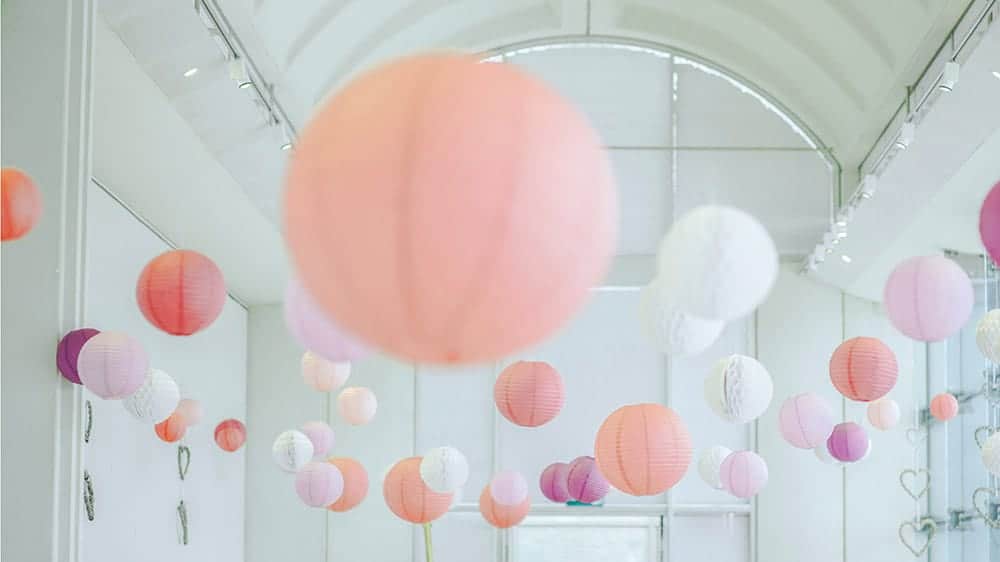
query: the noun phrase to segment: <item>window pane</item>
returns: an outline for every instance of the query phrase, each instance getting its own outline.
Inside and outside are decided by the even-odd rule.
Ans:
[[[653,562],[657,557],[659,534],[659,517],[597,517],[529,517],[521,527],[517,528],[512,538],[512,560],[518,562],[606,562],[612,560],[618,562]]]

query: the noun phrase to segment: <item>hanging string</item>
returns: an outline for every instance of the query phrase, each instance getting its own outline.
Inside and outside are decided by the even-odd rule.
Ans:
[[[94,493],[92,480],[89,472],[85,470],[83,475],[84,485],[84,503],[88,520],[93,522],[95,518],[94,499]]]
[[[189,545],[188,516],[186,506],[184,499],[184,482],[190,467],[191,459],[191,451],[189,447],[182,444],[178,444],[177,451],[177,468],[179,480],[179,502],[177,507],[178,525],[178,541],[183,545]]]
[[[178,540],[183,545],[188,545],[189,540],[188,531],[188,520],[186,507],[183,499],[181,499],[177,507],[177,511],[179,527],[178,532]]]
[[[189,468],[191,460],[191,452],[190,448],[184,445],[179,445],[177,451],[177,464],[179,479],[184,481]]]
[[[85,404],[86,414],[86,419],[84,435],[84,443],[89,443],[93,427],[93,412],[92,405],[90,400],[86,400]]]
[[[430,523],[424,523],[423,525],[425,548],[425,562],[433,562],[433,551],[431,535],[431,527]]]

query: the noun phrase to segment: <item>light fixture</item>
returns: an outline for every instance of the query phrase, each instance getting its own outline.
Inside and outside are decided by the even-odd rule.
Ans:
[[[193,67],[182,73],[185,78],[191,77],[198,73],[199,69],[197,67]]]
[[[815,246],[814,251],[812,255],[813,260],[817,263],[822,263],[825,259],[825,249],[823,245],[819,244]]]
[[[869,199],[873,197],[877,188],[877,178],[871,174],[865,176],[861,186],[861,198],[865,199]]]
[[[840,211],[837,215],[836,225],[840,227],[846,227],[848,223],[852,220],[854,211],[852,206],[847,206]]]
[[[894,142],[895,147],[901,150],[905,150],[909,146],[913,139],[915,134],[915,124],[911,121],[907,121],[902,124],[897,137]]]
[[[842,239],[847,237],[847,233],[846,230],[842,230],[837,233],[837,237],[838,239]]]
[[[253,83],[251,79],[246,65],[242,59],[237,58],[229,61],[229,67],[230,77],[237,82],[238,88],[243,89],[250,87]]]
[[[845,254],[843,255],[841,255],[841,259],[844,263],[848,264],[852,262],[852,258],[849,256]]]
[[[996,71],[994,71],[993,70],[992,75],[998,79],[1000,79],[1000,72]]]
[[[958,62],[950,61],[945,64],[938,86],[938,89],[946,92],[951,92],[954,88],[958,81],[959,77],[960,66]]]

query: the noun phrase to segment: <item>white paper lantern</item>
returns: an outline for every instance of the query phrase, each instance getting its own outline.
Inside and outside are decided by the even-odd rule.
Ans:
[[[302,376],[306,384],[315,390],[322,392],[335,391],[344,385],[351,373],[351,362],[336,362],[330,361],[308,350],[302,357],[301,364]]]
[[[465,456],[458,450],[452,447],[445,446],[432,449],[423,456],[420,466],[420,473],[424,482],[431,490],[441,493],[449,493],[454,492],[463,487],[469,478],[469,465]]]
[[[978,322],[976,330],[976,340],[978,348],[986,358],[995,363],[1000,363],[1000,308],[991,310]]]
[[[657,349],[667,354],[692,355],[702,352],[714,343],[725,326],[724,321],[704,319],[684,312],[671,300],[656,279],[641,290],[640,318],[647,336]]]
[[[896,401],[889,398],[882,398],[874,402],[870,402],[867,408],[867,417],[872,426],[883,431],[891,429],[896,426],[900,419],[901,415],[900,407]]]
[[[741,355],[733,355],[716,362],[704,384],[705,399],[712,410],[726,421],[733,423],[746,423],[759,417],[768,407],[772,398],[773,386],[771,378],[764,366],[753,358]]]
[[[704,481],[712,488],[720,490],[725,489],[721,480],[720,473],[722,463],[733,451],[726,447],[717,445],[703,451],[699,459],[698,468],[699,474]]]
[[[688,212],[676,222],[662,241],[658,257],[659,277],[663,287],[683,310],[701,318],[728,321],[748,314],[764,300],[776,281],[778,270],[778,254],[774,243],[767,231],[754,217],[738,209],[722,206],[701,206]]]
[[[150,369],[142,385],[131,395],[123,399],[122,404],[129,413],[141,422],[156,424],[168,418],[177,407],[180,400],[180,393],[179,388],[175,381],[165,372],[157,369]]]
[[[825,464],[834,465],[842,464],[842,462],[832,456],[825,442],[814,449],[815,456],[822,462]]]
[[[375,416],[377,409],[377,400],[375,395],[370,389],[363,387],[351,387],[342,391],[338,397],[337,403],[339,415],[348,423],[352,425],[363,425],[369,423]]]
[[[279,467],[288,472],[295,472],[311,461],[314,455],[314,447],[309,438],[302,432],[295,430],[289,430],[282,433],[275,439],[272,449],[272,455],[274,460]]]
[[[996,432],[983,443],[981,451],[982,461],[988,471],[996,476],[1000,476],[1000,432]]]

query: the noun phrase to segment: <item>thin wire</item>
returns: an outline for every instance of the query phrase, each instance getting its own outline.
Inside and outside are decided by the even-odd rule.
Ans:
[[[84,434],[84,443],[89,443],[91,438],[93,426],[93,413],[92,404],[90,400],[85,400],[86,416],[86,422]]]
[[[179,503],[177,507],[178,520],[180,524],[179,542],[183,545],[189,545],[188,524],[187,511],[183,498]]]
[[[92,478],[87,470],[84,470],[83,481],[84,479],[84,503],[88,521],[95,521],[95,497]]]

